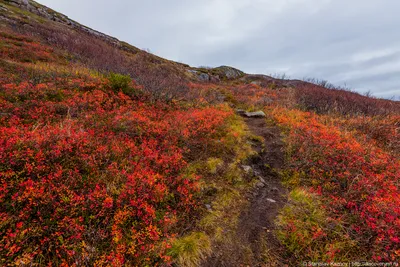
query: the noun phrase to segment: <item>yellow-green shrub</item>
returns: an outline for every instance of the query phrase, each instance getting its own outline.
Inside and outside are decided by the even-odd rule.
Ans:
[[[218,168],[222,166],[224,162],[222,159],[218,158],[209,158],[206,163],[208,171],[212,174],[215,174],[217,172]]]

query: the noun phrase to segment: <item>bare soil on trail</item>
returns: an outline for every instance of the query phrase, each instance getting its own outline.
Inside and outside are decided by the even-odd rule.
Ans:
[[[244,118],[250,131],[255,135],[263,137],[265,143],[258,142],[254,144],[254,149],[259,153],[247,163],[251,168],[254,175],[259,181],[254,189],[249,192],[247,197],[250,203],[246,209],[242,211],[235,235],[235,240],[227,240],[227,244],[217,247],[213,253],[207,260],[203,266],[282,266],[292,266],[289,261],[290,256],[284,247],[275,236],[275,221],[279,211],[287,202],[287,190],[282,184],[280,176],[277,171],[284,167],[284,146],[279,127],[269,124],[265,118]]]

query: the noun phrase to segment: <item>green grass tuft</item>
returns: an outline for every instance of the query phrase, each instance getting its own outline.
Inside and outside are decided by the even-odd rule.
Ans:
[[[206,258],[211,252],[211,242],[209,237],[205,234],[201,232],[194,232],[187,236],[177,239],[173,244],[168,254],[174,258],[179,266],[190,267],[194,267],[199,266],[202,260]]]

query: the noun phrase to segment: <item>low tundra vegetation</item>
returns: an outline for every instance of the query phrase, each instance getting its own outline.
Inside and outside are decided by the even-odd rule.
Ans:
[[[329,262],[334,259],[337,261],[347,261],[351,256],[353,257],[363,251],[357,245],[356,241],[351,239],[343,225],[329,219],[326,209],[317,195],[308,191],[303,188],[296,188],[290,193],[288,203],[280,213],[276,222],[278,227],[277,236],[294,256],[299,259],[304,258],[308,260],[318,262],[318,261]]]
[[[262,138],[252,135],[241,118],[234,114],[234,107],[252,111],[262,108],[268,115],[269,122],[280,126],[285,136],[287,160],[281,177],[290,190],[287,203],[276,220],[278,238],[298,263],[303,260],[324,261],[367,260],[372,261],[397,261],[400,257],[400,221],[399,102],[371,98],[354,93],[307,84],[295,87],[288,82],[247,82],[242,79],[203,83],[191,80],[184,65],[162,59],[125,44],[118,47],[79,31],[73,31],[3,1],[4,15],[13,26],[0,23],[0,266],[198,266],[212,254],[217,252],[228,258],[232,250],[241,253],[252,250],[240,246],[235,238],[240,215],[249,204],[246,196],[254,182],[242,169],[242,164],[254,154],[251,143],[263,143]]]
[[[378,129],[371,131],[366,128],[359,128],[355,125],[364,125],[365,119],[356,117],[346,120],[345,126],[334,117],[328,117],[293,109],[274,108],[269,110],[286,133],[288,168],[284,176],[287,184],[293,189],[288,205],[282,212],[278,220],[280,238],[300,259],[313,260],[340,261],[353,259],[381,261],[394,261],[400,257],[400,208],[400,194],[398,186],[400,175],[400,159],[392,152],[394,147],[390,139],[380,139],[373,141],[378,137],[368,134]]]
[[[64,67],[63,73],[52,71],[62,57],[55,52],[47,54],[52,49],[18,35],[2,34],[5,44],[16,41],[28,43],[4,50],[1,61],[0,126],[0,204],[0,265],[23,264],[49,265],[94,265],[98,266],[147,265],[153,266],[171,262],[177,253],[168,252],[180,226],[194,212],[198,210],[198,200],[202,185],[200,171],[187,174],[190,159],[197,155],[212,156],[219,151],[232,150],[234,131],[226,131],[235,119],[232,111],[227,105],[210,105],[199,107],[162,102],[146,101],[147,94],[139,98],[131,92],[141,89],[129,77],[118,74],[102,75],[91,75],[89,71],[74,72],[78,67]],[[46,60],[46,65],[35,66],[26,60],[32,54],[35,60]],[[39,82],[32,82],[31,77],[41,74]],[[174,242],[176,251],[187,251]],[[39,59],[34,51],[45,51]],[[204,242],[199,248],[205,248],[208,242]],[[11,49],[22,49],[18,53]],[[45,75],[47,70],[52,75]]]
[[[201,261],[202,260],[209,256],[212,250],[210,238],[205,234],[201,232],[194,232],[188,235],[176,240],[173,244],[168,253],[170,255],[174,258],[179,266],[195,267],[200,265]]]

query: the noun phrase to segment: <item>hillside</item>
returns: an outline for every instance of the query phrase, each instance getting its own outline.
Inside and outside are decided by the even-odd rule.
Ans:
[[[248,74],[229,66],[213,68],[194,67],[162,58],[84,26],[59,13],[30,0],[0,0],[0,266],[298,266],[303,262],[398,262],[400,258],[400,102],[368,97],[319,82],[279,79],[259,74]]]

